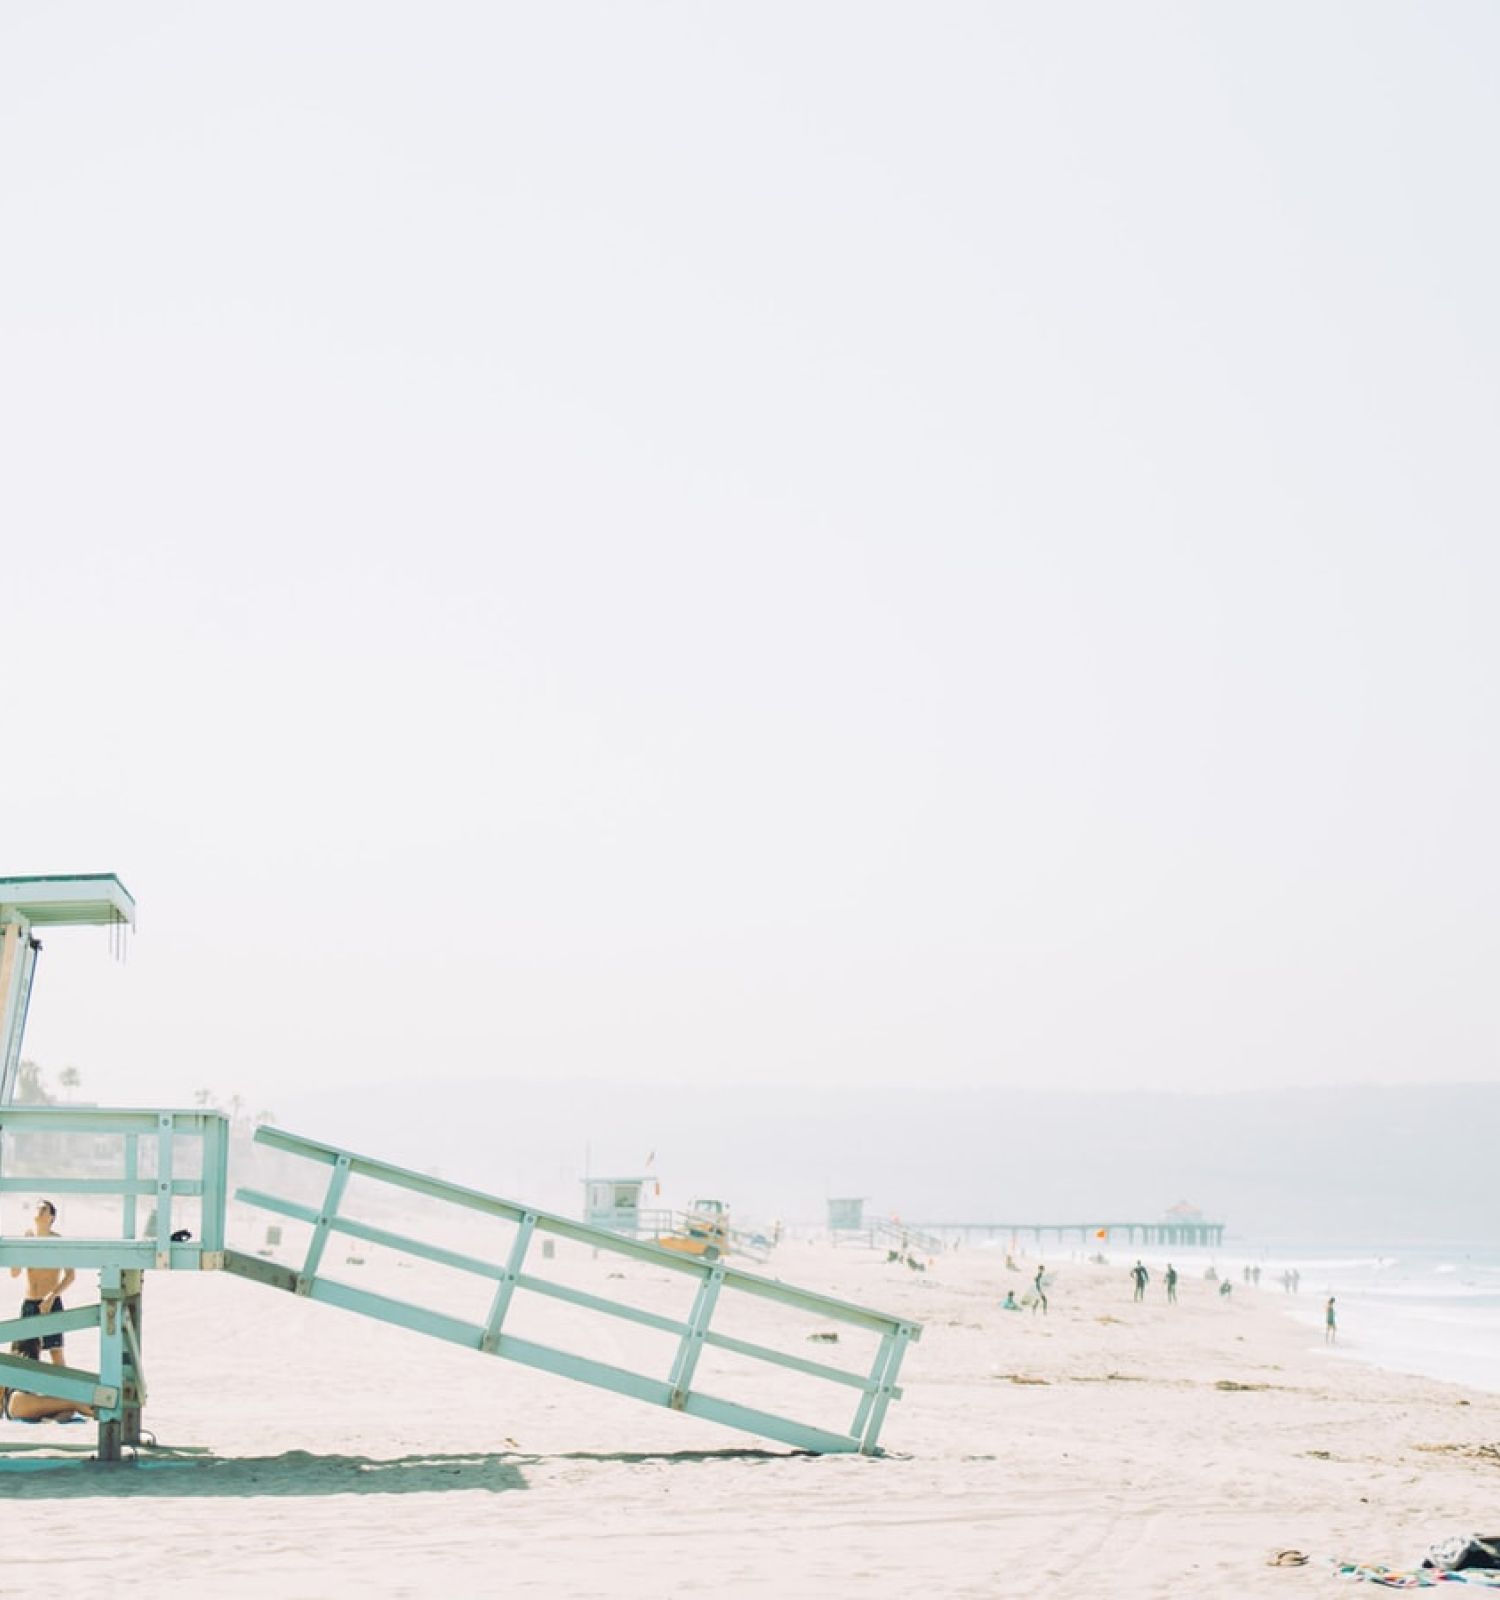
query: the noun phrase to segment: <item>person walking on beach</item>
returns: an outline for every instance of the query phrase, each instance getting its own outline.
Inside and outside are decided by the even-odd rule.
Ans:
[[[1034,1296],[1032,1306],[1033,1316],[1039,1308],[1044,1315],[1048,1313],[1048,1302],[1044,1289],[1045,1266],[1039,1264],[1033,1280]]]
[[[26,1267],[27,1295],[22,1301],[21,1314],[23,1318],[48,1314],[66,1309],[60,1295],[71,1285],[76,1276],[74,1268]],[[39,1338],[20,1341],[19,1353],[33,1360],[40,1359],[41,1350],[46,1350],[53,1364],[63,1364],[63,1334],[51,1331]],[[33,1226],[27,1230],[26,1237],[54,1237],[55,1206],[49,1200],[38,1200]],[[11,1278],[19,1276],[23,1268],[14,1264],[10,1269]]]
[[[1132,1270],[1131,1275],[1134,1281],[1134,1301],[1138,1303],[1144,1300],[1146,1287],[1149,1280],[1149,1273],[1139,1258]]]
[[[1173,1265],[1169,1262],[1166,1267],[1164,1278],[1167,1300],[1169,1304],[1177,1304],[1177,1289],[1178,1275]]]
[[[1337,1324],[1336,1320],[1335,1297],[1330,1296],[1326,1302],[1325,1311],[1325,1343],[1330,1344],[1336,1343]]]

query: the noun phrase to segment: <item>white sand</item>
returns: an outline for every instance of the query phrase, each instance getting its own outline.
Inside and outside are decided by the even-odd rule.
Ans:
[[[926,1325],[883,1433],[888,1458],[814,1458],[219,1275],[151,1275],[146,1291],[148,1425],[166,1446],[203,1446],[212,1454],[109,1470],[73,1462],[45,1472],[17,1470],[13,1446],[90,1445],[92,1429],[0,1424],[0,1496],[6,1500],[0,1595],[70,1594],[119,1580],[155,1595],[548,1595],[1010,1596],[1301,1595],[1346,1593],[1322,1565],[1286,1570],[1265,1565],[1277,1548],[1405,1564],[1445,1533],[1500,1527],[1500,1462],[1462,1451],[1500,1441],[1500,1398],[1374,1371],[1323,1350],[1319,1334],[1287,1319],[1281,1294],[1238,1290],[1225,1304],[1201,1280],[1183,1281],[1181,1306],[1168,1308],[1155,1281],[1145,1306],[1133,1306],[1126,1268],[1057,1262],[1048,1318],[999,1311],[1004,1287],[1025,1285],[991,1253],[955,1252],[922,1276],[863,1252],[787,1244],[765,1270],[806,1286],[915,1317]],[[636,1294],[644,1304],[678,1291],[661,1270],[563,1247],[555,1268],[572,1282]],[[391,1260],[344,1266],[340,1275],[387,1291],[417,1281]],[[752,1397],[775,1410],[783,1383],[773,1376]],[[69,1345],[78,1362],[92,1355],[82,1338]],[[628,1340],[600,1355],[628,1360]]]

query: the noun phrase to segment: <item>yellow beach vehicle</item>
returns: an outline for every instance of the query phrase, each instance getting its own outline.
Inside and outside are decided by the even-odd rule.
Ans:
[[[672,1232],[658,1236],[656,1243],[663,1248],[711,1260],[717,1259],[728,1252],[730,1232],[728,1207],[718,1199],[696,1199],[677,1221]]]

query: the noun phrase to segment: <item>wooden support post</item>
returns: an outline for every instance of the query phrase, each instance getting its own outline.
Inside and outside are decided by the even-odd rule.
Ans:
[[[124,1136],[124,1178],[129,1186],[138,1180],[138,1143],[138,1134],[128,1131]],[[131,1240],[136,1237],[137,1221],[137,1195],[128,1190],[123,1198],[122,1237]]]
[[[902,1325],[882,1341],[882,1352],[885,1357],[884,1368],[880,1371],[879,1384],[873,1395],[859,1449],[864,1454],[878,1453],[877,1439],[886,1413],[896,1390],[896,1383],[903,1357],[913,1335],[912,1326]]]
[[[123,1274],[119,1267],[105,1267],[100,1269],[100,1385],[115,1390],[118,1397],[115,1405],[97,1408],[98,1444],[98,1460],[108,1463],[118,1462],[122,1457],[125,1371],[124,1300]]]
[[[164,1269],[171,1266],[172,1204],[174,1121],[171,1112],[162,1112],[158,1118],[157,1157],[157,1194],[155,1215],[156,1267]]]
[[[702,1279],[668,1378],[671,1389],[669,1404],[672,1409],[681,1410],[686,1400],[725,1275],[723,1266],[716,1266]]]
[[[200,1238],[205,1251],[220,1252],[225,1248],[225,1216],[227,1197],[229,1146],[229,1125],[226,1118],[206,1117],[202,1127],[202,1189],[200,1223]]]
[[[883,1379],[894,1344],[895,1334],[891,1332],[883,1336],[878,1346],[869,1376],[869,1385],[861,1395],[850,1430],[851,1437],[862,1438],[878,1388]]]
[[[122,1274],[122,1295],[121,1310],[124,1341],[121,1400],[121,1444],[128,1446],[139,1446],[141,1438],[141,1413],[147,1394],[142,1349],[142,1293],[144,1274],[138,1270],[125,1270]]]
[[[322,1207],[310,1241],[306,1259],[298,1280],[297,1291],[299,1295],[309,1295],[326,1246],[332,1222],[336,1216],[350,1175],[350,1156],[340,1153],[335,1160]]]
[[[492,1354],[497,1350],[505,1317],[524,1263],[537,1220],[536,1213],[526,1212],[521,1219],[507,1260],[504,1276],[495,1290],[479,1347],[483,1352]]]

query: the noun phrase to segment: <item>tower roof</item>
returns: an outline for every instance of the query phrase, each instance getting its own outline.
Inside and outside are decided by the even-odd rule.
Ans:
[[[135,922],[135,901],[115,873],[0,877],[0,913],[12,908],[31,925],[109,925]]]

